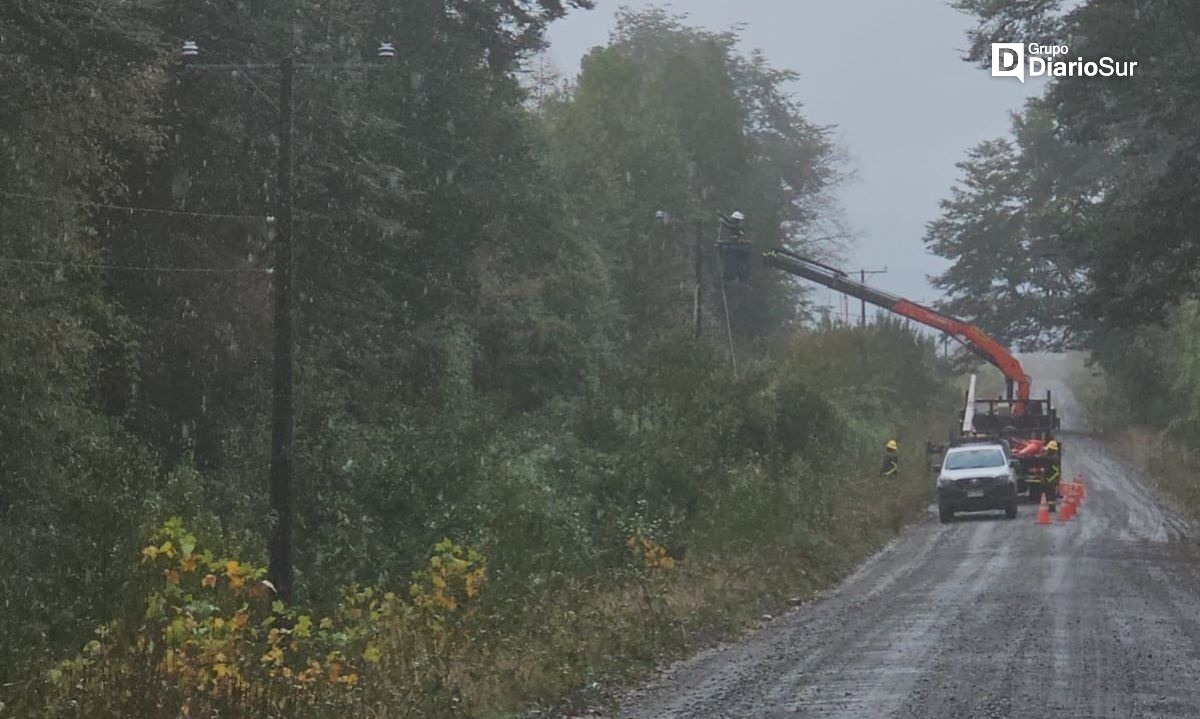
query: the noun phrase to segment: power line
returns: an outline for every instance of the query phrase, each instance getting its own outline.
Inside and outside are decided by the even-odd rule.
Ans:
[[[48,196],[0,190],[0,195],[12,198],[85,207],[91,207],[131,213],[198,218],[254,220],[265,220],[265,216],[227,213],[189,211],[140,207]]]
[[[279,108],[276,100],[265,92],[253,79],[248,72],[241,70],[234,70],[232,74],[245,80],[259,96],[263,100],[273,109],[278,112]]]
[[[315,241],[336,253],[344,254],[360,261],[376,267],[388,270],[395,276],[405,276],[409,274],[406,271],[392,264],[378,260],[371,259],[346,247],[338,245],[334,243],[319,237],[314,236],[307,239]]]
[[[4,257],[0,257],[0,263],[18,265],[61,267],[79,269],[157,273],[233,274],[265,274],[269,275],[273,273],[272,269],[256,268],[196,268],[180,267],[115,265],[27,259]]]

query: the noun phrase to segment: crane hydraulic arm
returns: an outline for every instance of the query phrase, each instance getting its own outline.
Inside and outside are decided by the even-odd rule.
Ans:
[[[862,300],[945,333],[961,342],[982,359],[998,368],[1007,379],[1009,400],[1014,400],[1012,412],[1016,417],[1023,414],[1030,397],[1031,379],[1024,371],[1019,361],[1001,344],[971,324],[910,301],[873,288],[851,278],[844,272],[781,248],[768,251],[762,255],[767,265]]]

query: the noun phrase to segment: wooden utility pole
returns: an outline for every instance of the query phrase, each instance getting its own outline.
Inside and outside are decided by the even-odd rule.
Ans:
[[[273,276],[274,307],[273,397],[271,460],[270,467],[270,508],[273,527],[269,549],[269,577],[281,601],[290,602],[293,596],[294,575],[292,553],[293,507],[292,503],[294,431],[294,389],[292,324],[293,220],[293,95],[294,61],[289,55],[280,61],[278,185],[278,225]]]
[[[703,223],[698,219],[695,224],[695,277],[694,300],[694,334],[696,339],[700,339],[702,335],[703,315],[703,280],[704,262]]]
[[[865,299],[860,298],[861,309],[860,320],[860,326],[865,327],[866,323],[866,303]],[[866,281],[866,275],[865,270],[860,270],[860,282],[865,285]]]
[[[860,283],[864,285],[866,284],[866,275],[884,274],[888,272],[887,266],[881,270],[872,270],[860,269]],[[866,325],[866,300],[861,298],[860,299],[861,308],[860,321],[860,326],[865,327]]]

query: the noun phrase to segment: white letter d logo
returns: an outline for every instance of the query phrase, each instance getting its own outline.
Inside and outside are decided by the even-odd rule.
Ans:
[[[1019,43],[992,43],[992,53],[991,68],[993,77],[1016,77],[1023,83],[1025,80],[1024,45]]]

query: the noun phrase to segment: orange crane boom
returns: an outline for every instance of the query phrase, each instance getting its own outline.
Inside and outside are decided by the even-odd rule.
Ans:
[[[1012,414],[1017,417],[1024,413],[1031,394],[1031,379],[1024,371],[1019,361],[1000,343],[969,323],[897,296],[876,289],[854,279],[840,270],[783,249],[775,249],[762,254],[766,264],[791,274],[817,283],[880,307],[940,331],[958,340],[980,358],[998,368],[1007,380],[1009,401],[1014,400]]]

